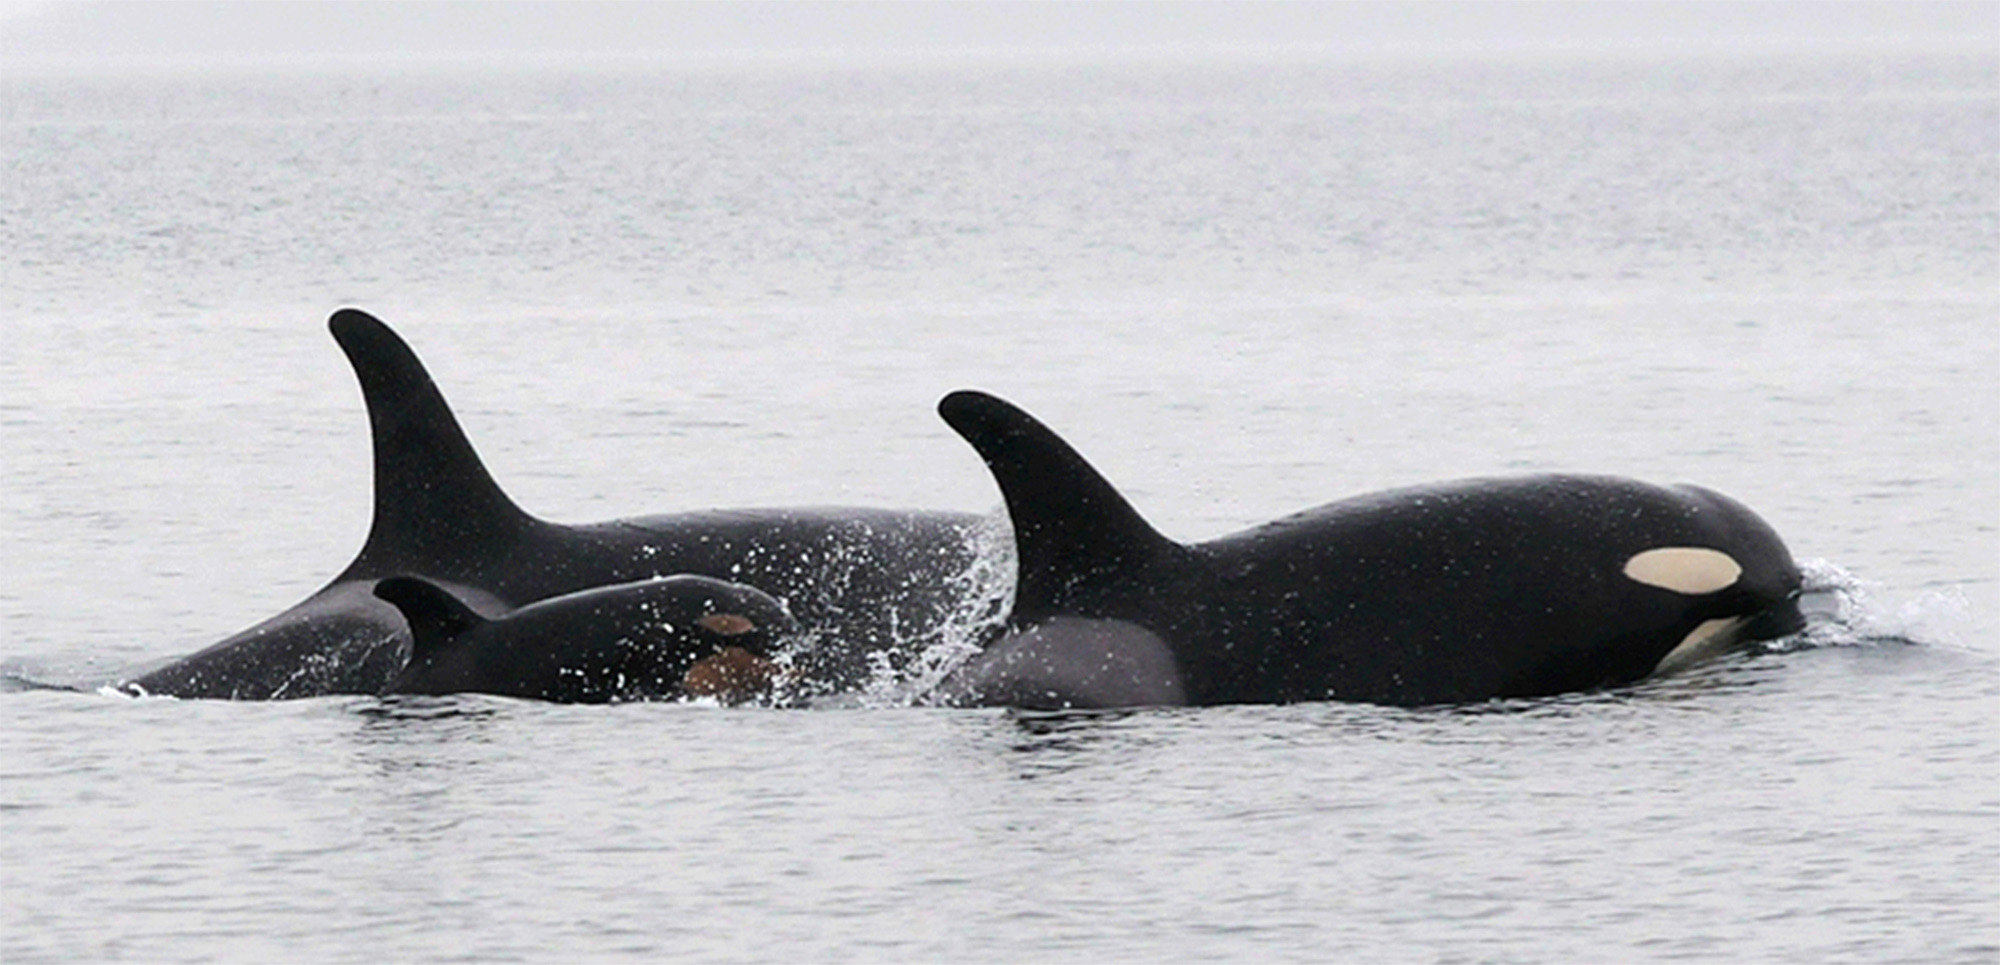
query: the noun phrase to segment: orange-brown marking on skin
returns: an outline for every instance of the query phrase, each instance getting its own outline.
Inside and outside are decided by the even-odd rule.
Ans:
[[[756,627],[755,623],[742,615],[731,613],[714,613],[703,616],[697,621],[700,626],[712,632],[726,636],[734,636],[753,631]]]
[[[740,647],[728,647],[695,663],[684,676],[681,688],[687,695],[697,697],[714,697],[725,703],[738,703],[768,694],[782,669],[776,662],[755,655]]]

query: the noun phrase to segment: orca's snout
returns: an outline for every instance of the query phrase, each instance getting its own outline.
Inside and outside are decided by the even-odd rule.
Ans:
[[[1783,599],[1752,617],[1743,629],[1742,634],[1745,639],[1764,641],[1779,639],[1805,630],[1806,620],[1799,604],[1802,592],[1795,589]]]

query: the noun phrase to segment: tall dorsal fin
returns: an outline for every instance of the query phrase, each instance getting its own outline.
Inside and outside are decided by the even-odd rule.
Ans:
[[[396,607],[403,615],[411,630],[413,645],[410,663],[414,664],[435,655],[464,633],[488,622],[448,591],[432,582],[412,576],[394,576],[378,581],[373,590],[374,595]]]
[[[1110,483],[1061,438],[1024,411],[996,397],[973,391],[959,391],[946,396],[938,406],[942,418],[977,450],[999,485],[1013,524],[1019,567],[1014,610],[1016,622],[1032,621],[1059,611],[1073,589],[1150,559],[1176,545],[1151,527]]]
[[[359,381],[371,424],[374,456],[374,514],[367,542],[349,573],[369,569],[382,572],[417,567],[452,570],[451,561],[477,555],[482,548],[506,542],[537,523],[500,489],[478,456],[424,366],[407,344],[383,323],[365,312],[347,307],[332,314],[328,327],[349,359]]]

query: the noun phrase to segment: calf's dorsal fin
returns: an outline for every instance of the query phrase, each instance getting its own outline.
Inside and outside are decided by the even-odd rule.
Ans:
[[[1151,558],[1177,545],[1149,525],[1113,486],[1060,437],[1024,411],[997,397],[974,391],[956,391],[939,402],[940,416],[978,451],[1001,489],[1013,526],[1019,567],[1013,619],[1020,624],[1058,612],[1074,590]]]
[[[403,615],[410,628],[413,642],[411,664],[426,660],[448,646],[461,635],[488,622],[443,587],[424,579],[410,576],[393,576],[378,581],[373,590],[374,595],[396,607]]]
[[[452,411],[418,357],[388,326],[365,312],[346,307],[332,314],[328,327],[350,361],[361,387],[371,426],[374,464],[374,512],[367,543],[349,570],[350,575],[418,569],[450,572],[454,560],[484,557],[538,523],[500,489],[465,436]]]

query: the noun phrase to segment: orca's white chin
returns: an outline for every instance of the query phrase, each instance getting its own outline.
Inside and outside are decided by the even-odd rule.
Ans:
[[[1707,661],[1733,650],[1747,638],[1744,630],[1752,618],[1739,616],[1712,619],[1704,621],[1687,634],[1654,668],[1653,675],[1674,673]]]
[[[1653,668],[1654,675],[1674,673],[1734,651],[1753,641],[1777,639],[1799,631],[1804,624],[1796,593],[1774,606],[1755,614],[1706,620],[1695,627]]]

